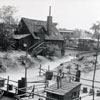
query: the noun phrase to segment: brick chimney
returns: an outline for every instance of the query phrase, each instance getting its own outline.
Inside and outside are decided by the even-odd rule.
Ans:
[[[51,5],[49,8],[49,16],[47,16],[47,33],[49,36],[52,32],[52,22],[51,9]]]

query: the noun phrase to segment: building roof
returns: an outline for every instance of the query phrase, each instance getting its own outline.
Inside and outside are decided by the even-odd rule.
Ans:
[[[33,36],[35,39],[39,39],[41,37],[37,36],[35,36],[37,35],[33,33],[35,32],[36,33],[41,32],[41,29],[44,28],[46,32],[47,30],[47,21],[36,20],[25,18],[20,19],[23,20],[27,27],[29,31]],[[48,40],[64,40],[63,37],[58,30],[55,25],[57,24],[53,23],[52,26],[52,33],[49,35],[45,33],[45,39]]]
[[[63,29],[59,29],[59,32],[62,33],[67,33],[65,34],[69,33],[73,33],[74,31],[75,30],[71,30]]]
[[[78,39],[87,40],[93,40],[93,38],[89,37],[81,37]]]
[[[68,93],[72,90],[78,86],[82,85],[78,82],[70,82],[66,81],[68,82],[64,81],[62,83],[62,88],[61,86],[58,90],[57,85],[58,84],[54,84],[49,87],[48,86],[45,90],[45,92],[47,92],[59,95],[66,95],[64,94]]]

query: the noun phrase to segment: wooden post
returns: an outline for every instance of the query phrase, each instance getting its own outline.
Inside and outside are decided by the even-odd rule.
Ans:
[[[69,68],[69,74],[71,74],[70,70],[71,68],[70,66]],[[69,83],[71,80],[71,75],[69,78]]]
[[[33,99],[34,97],[35,85],[33,85],[32,92],[31,90],[30,97],[31,95]]]
[[[46,84],[47,86],[46,82],[47,84],[46,74],[45,72],[45,88],[47,87]]]
[[[39,72],[39,76],[41,76],[41,67],[42,67],[40,63],[40,67],[39,70],[40,68]]]
[[[71,70],[70,72],[71,68],[71,66],[70,65],[68,66],[69,70],[69,75],[71,74]],[[71,81],[71,76],[69,76],[69,80],[70,83]]]
[[[50,69],[50,65],[48,65],[48,72]]]
[[[27,87],[27,62],[28,52],[26,48],[26,56],[25,69],[25,88],[26,86]],[[26,89],[26,93],[27,92],[27,88]]]
[[[15,93],[17,96],[18,92],[18,87],[16,87],[15,89]]]
[[[59,76],[57,74],[57,80],[56,78],[57,84],[57,89],[59,89]]]
[[[27,44],[24,43],[23,46],[24,46],[26,50],[26,54],[25,65],[25,87],[27,87],[27,61],[28,53]],[[27,89],[26,90],[27,92]]]
[[[48,87],[49,83],[47,79],[46,72],[45,74],[45,88]]]
[[[97,48],[96,53],[96,57],[94,69],[93,78],[92,84],[93,94],[93,100],[94,100],[94,95],[95,97],[94,93],[95,95],[94,90],[94,86],[95,76],[97,64],[98,55],[99,47],[99,35],[98,37]]]
[[[9,87],[9,77],[8,75],[7,84],[7,93],[8,95]]]

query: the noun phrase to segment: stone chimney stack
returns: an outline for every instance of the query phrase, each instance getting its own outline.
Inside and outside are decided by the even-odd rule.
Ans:
[[[47,16],[47,33],[49,36],[52,32],[52,22],[51,9],[51,5],[49,8],[49,16]]]

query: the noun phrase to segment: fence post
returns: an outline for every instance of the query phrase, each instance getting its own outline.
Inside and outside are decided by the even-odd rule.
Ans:
[[[50,65],[48,65],[48,72],[50,69]]]
[[[35,86],[34,84],[32,91],[32,98],[34,98],[34,96]]]
[[[39,70],[40,68],[39,72],[39,76],[41,76],[41,67],[42,67],[40,63],[40,67]]]
[[[9,87],[9,77],[8,75],[7,84],[7,93],[8,95]]]

